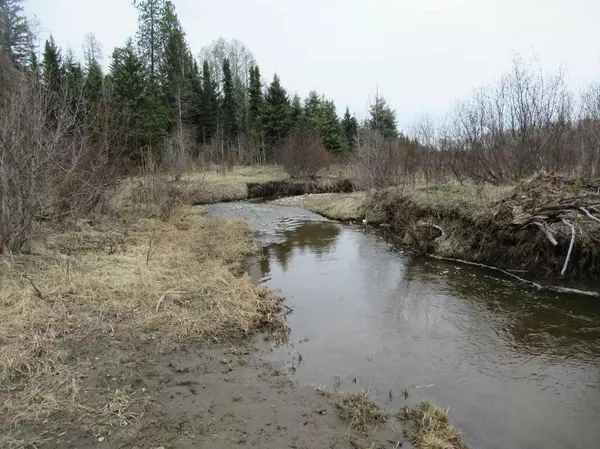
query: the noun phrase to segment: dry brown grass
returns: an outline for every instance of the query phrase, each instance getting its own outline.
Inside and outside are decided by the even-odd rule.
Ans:
[[[162,340],[221,342],[242,337],[264,328],[280,329],[282,325],[278,314],[280,300],[242,274],[244,262],[256,252],[257,246],[250,238],[247,226],[243,222],[221,220],[205,216],[199,208],[186,207],[175,210],[168,221],[153,219],[118,220],[106,217],[78,221],[60,230],[48,230],[47,238],[32,245],[32,253],[4,257],[0,262],[0,313],[3,325],[0,329],[0,432],[3,436],[2,447],[20,447],[26,444],[17,437],[22,426],[38,426],[52,416],[101,416],[117,425],[136,417],[128,411],[132,399],[125,390],[105,399],[104,404],[86,404],[80,394],[82,383],[91,373],[89,361],[77,359],[77,343],[91,337],[102,347],[108,347],[116,340],[125,336],[132,341],[152,335]]]
[[[336,404],[341,411],[342,417],[349,425],[350,429],[366,434],[374,433],[378,427],[388,421],[388,413],[382,409],[370,399],[368,389],[362,392],[349,394],[342,397]]]
[[[399,418],[412,425],[414,429],[411,433],[411,441],[414,446],[419,449],[468,449],[469,447],[462,439],[461,435],[448,420],[447,413],[430,402],[422,402],[411,408],[405,406],[399,413]]]

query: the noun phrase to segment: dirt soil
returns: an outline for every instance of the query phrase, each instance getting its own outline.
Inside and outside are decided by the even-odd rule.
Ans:
[[[163,343],[159,338],[150,338],[144,343],[122,340],[107,347],[98,347],[92,338],[75,350],[79,361],[86,360],[93,365],[93,375],[85,381],[82,393],[86,403],[102,402],[107,394],[114,395],[114,400],[108,407],[114,420],[104,422],[103,418],[66,422],[51,417],[43,424],[46,439],[24,447],[65,448],[279,448],[345,448],[394,447],[393,442],[402,441],[405,447],[410,447],[401,434],[399,424],[382,426],[374,435],[367,436],[350,431],[335,405],[335,398],[320,396],[314,387],[296,387],[284,371],[286,367],[261,360],[256,341],[218,347]]]

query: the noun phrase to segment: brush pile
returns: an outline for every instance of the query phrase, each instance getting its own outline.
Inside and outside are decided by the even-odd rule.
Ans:
[[[537,228],[553,247],[566,249],[565,259],[560,273],[562,277],[567,273],[576,243],[589,249],[600,248],[600,179],[587,181],[568,179],[554,173],[541,172],[516,187],[512,194],[500,201],[495,216],[497,220],[506,221],[515,231],[530,228]],[[595,259],[596,251],[591,251],[591,256]]]

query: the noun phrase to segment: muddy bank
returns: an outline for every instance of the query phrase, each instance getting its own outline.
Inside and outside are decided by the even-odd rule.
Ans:
[[[279,199],[275,204],[300,206],[332,219],[347,221],[365,221],[369,224],[383,226],[395,241],[425,254],[483,264],[509,271],[525,278],[552,281],[592,281],[600,277],[600,196],[598,192],[600,182],[569,180],[556,175],[543,173],[516,186],[507,188],[483,188],[453,185],[428,186],[410,189],[390,189],[374,193],[358,193],[338,195],[310,195],[294,199]]]
[[[352,192],[354,188],[352,182],[346,179],[319,179],[315,180],[288,180],[259,183],[247,183],[248,199],[271,197],[288,197],[309,194],[336,193],[343,193]]]
[[[244,201],[248,199],[269,198],[290,197],[308,194],[353,192],[353,185],[350,180],[344,179],[321,178],[313,180],[270,180],[255,182],[244,182],[238,181],[218,183],[198,181],[181,186],[185,203],[196,205],[203,205],[224,202]]]
[[[395,432],[390,425],[382,425],[372,436],[351,431],[336,405],[338,396],[323,396],[313,387],[297,387],[291,381],[284,366],[263,361],[258,347],[266,344],[251,342],[212,346],[166,342],[148,336],[147,341],[135,342],[135,348],[127,338],[101,350],[91,341],[79,347],[80,357],[92,360],[94,373],[85,379],[84,390],[87,395],[96,390],[112,397],[105,410],[106,416],[85,416],[72,422],[62,422],[53,417],[38,428],[43,437],[33,440],[20,440],[25,444],[8,440],[2,447],[74,448],[224,448],[228,447],[251,448],[295,448],[302,449],[326,447],[337,448],[370,447],[373,442],[379,447],[391,447],[387,441],[406,441],[398,425]]]

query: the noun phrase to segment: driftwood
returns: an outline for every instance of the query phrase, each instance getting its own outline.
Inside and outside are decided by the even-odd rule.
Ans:
[[[589,218],[595,221],[600,222],[600,218],[594,217],[586,208],[582,207],[580,207],[580,210],[584,212],[588,218]]]
[[[445,236],[445,231],[439,226],[433,223],[420,221],[416,223],[417,226],[426,227],[430,227],[440,231],[441,235],[434,240],[434,242],[435,242],[444,238]]]
[[[547,238],[554,246],[558,246],[558,243],[551,232],[551,231],[546,223],[541,223],[537,221],[531,222],[532,225],[538,226],[543,233],[544,233]]]
[[[543,285],[521,277],[500,268],[480,263],[472,262],[460,259],[456,259],[433,255],[428,256],[434,259],[474,266],[499,272],[504,274],[516,280],[540,291],[549,291],[568,294],[576,294],[600,298],[600,292],[558,286],[548,285]]]
[[[564,219],[561,219],[563,223],[571,228],[571,235],[572,233],[570,244],[565,262],[563,268],[561,272],[561,276],[564,276],[567,270],[572,252],[574,246],[576,235],[576,230],[573,224]]]

